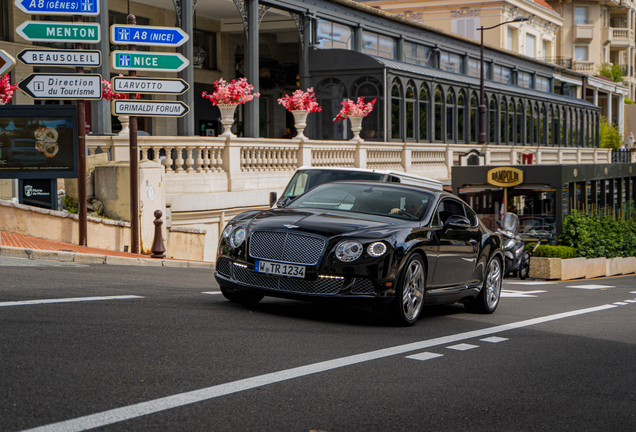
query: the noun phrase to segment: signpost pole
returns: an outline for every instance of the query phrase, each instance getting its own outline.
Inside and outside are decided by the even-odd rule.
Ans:
[[[87,208],[86,185],[86,156],[85,135],[86,131],[85,118],[85,104],[84,100],[77,100],[77,127],[78,131],[77,135],[78,139],[78,211],[79,233],[79,246],[87,246]],[[74,22],[83,22],[83,16],[79,15],[74,15]],[[83,50],[83,43],[75,43],[74,49],[78,50]],[[76,74],[83,74],[85,68],[81,67],[76,67]]]
[[[137,138],[138,132],[138,127],[137,116],[130,116],[129,124],[130,136],[129,140],[130,158],[130,184],[131,206],[131,253],[140,254],[139,200],[138,169],[138,163],[139,155]],[[136,16],[130,13],[127,18],[128,25],[136,25]],[[128,45],[128,51],[136,51],[136,45]],[[132,77],[136,76],[136,70],[129,70],[128,75]]]

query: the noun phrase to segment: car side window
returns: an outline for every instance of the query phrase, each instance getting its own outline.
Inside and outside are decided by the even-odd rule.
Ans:
[[[388,177],[388,182],[397,183],[401,183],[401,181],[399,177],[391,176]]]
[[[472,227],[478,226],[478,219],[475,213],[471,208],[466,205],[463,207],[465,207],[466,217],[470,220],[471,224]]]
[[[439,223],[442,226],[450,216],[457,215],[466,217],[463,204],[459,202],[452,199],[444,199],[440,204],[437,211]]]

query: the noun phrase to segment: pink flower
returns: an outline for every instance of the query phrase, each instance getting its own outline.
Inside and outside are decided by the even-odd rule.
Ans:
[[[222,79],[214,82],[215,90],[211,95],[204,91],[201,96],[208,99],[213,105],[226,104],[233,104],[231,105],[243,104],[254,99],[254,97],[260,97],[260,93],[251,93],[254,89],[253,85],[248,84],[246,78],[241,78],[238,80],[233,80],[229,83]]]
[[[0,100],[4,103],[8,103],[12,98],[14,93],[18,86],[17,84],[13,85],[10,84],[10,79],[9,75],[4,75],[0,80]]]
[[[300,110],[310,112],[320,112],[321,108],[317,102],[313,88],[308,88],[306,93],[299,89],[294,91],[292,95],[286,95],[282,98],[278,99],[278,103],[283,106],[289,111]]]
[[[102,79],[102,98],[110,101],[120,99],[130,99],[130,94],[126,93],[116,93],[112,91],[112,87],[111,82],[106,80]],[[136,100],[141,98],[140,94],[136,94]],[[123,77],[123,74],[119,74],[120,77]]]
[[[338,115],[334,119],[334,121],[341,120],[346,120],[350,116],[361,116],[366,117],[373,109],[377,99],[375,99],[371,102],[364,104],[364,97],[359,97],[355,103],[349,99],[341,103],[343,107]]]

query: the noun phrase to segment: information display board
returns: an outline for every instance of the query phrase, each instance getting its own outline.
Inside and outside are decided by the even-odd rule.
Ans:
[[[77,146],[76,107],[72,105],[7,105],[0,107],[0,179],[26,179],[77,178]]]

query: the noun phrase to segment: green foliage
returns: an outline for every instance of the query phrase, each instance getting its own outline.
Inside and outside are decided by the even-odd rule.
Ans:
[[[603,77],[610,78],[614,83],[619,83],[624,81],[623,72],[621,66],[617,64],[611,65],[608,63],[604,63],[598,70],[598,74]]]
[[[527,244],[526,244],[524,248],[524,251],[532,251],[536,244],[536,242],[532,242]]]
[[[620,130],[617,126],[610,123],[607,118],[602,116],[600,126],[600,144],[601,148],[610,148],[617,149],[621,147],[623,143],[622,135]]]
[[[577,251],[575,248],[566,246],[557,246],[541,245],[535,250],[534,256],[539,257],[559,258],[564,259],[573,258],[577,256]]]
[[[624,220],[620,218],[615,218],[613,214],[606,212],[584,213],[574,210],[564,218],[561,239],[564,245],[575,248],[579,257],[593,258],[602,257],[610,258],[636,256],[636,223],[632,220]]]
[[[64,207],[68,212],[68,213],[77,214],[78,212],[78,205],[72,201],[70,197],[66,196],[64,196],[61,200],[62,203]]]
[[[625,104],[632,105],[630,104],[634,104],[634,103],[631,99],[627,98],[624,99]]]

